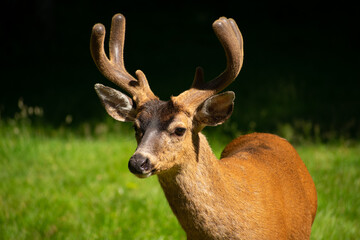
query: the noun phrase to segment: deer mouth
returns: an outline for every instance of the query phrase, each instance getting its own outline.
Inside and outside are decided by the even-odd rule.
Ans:
[[[152,169],[151,171],[143,173],[132,173],[139,178],[147,178],[155,174],[156,173],[156,169]]]

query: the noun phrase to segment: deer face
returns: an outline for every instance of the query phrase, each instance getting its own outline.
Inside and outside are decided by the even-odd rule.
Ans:
[[[131,121],[134,125],[135,135],[138,145],[136,151],[130,159],[128,166],[130,171],[137,176],[141,178],[149,177],[154,174],[160,174],[171,169],[181,166],[183,159],[190,159],[185,157],[187,155],[195,154],[197,145],[195,140],[199,131],[206,125],[217,125],[222,123],[229,118],[233,109],[234,92],[227,92],[213,96],[204,101],[194,113],[189,112],[189,108],[179,105],[175,98],[167,102],[156,100],[149,101],[135,110],[132,100],[124,94],[114,89],[98,84],[95,88],[102,103],[110,116],[119,121]]]
[[[187,147],[184,143],[191,142],[192,122],[190,118],[182,111],[173,105],[171,101],[167,102],[159,101],[151,101],[143,106],[137,115],[134,122],[135,135],[138,143],[138,146],[134,154],[129,161],[129,170],[139,177],[146,177],[156,173],[160,173],[170,169],[177,165],[182,164],[179,162],[186,151]]]
[[[104,50],[105,28],[102,24],[95,24],[92,31],[90,46],[91,54],[99,70],[104,76],[130,94],[132,98],[114,89],[99,84],[95,84],[95,89],[108,114],[118,121],[130,121],[134,123],[138,146],[134,154],[129,161],[129,170],[139,177],[147,177],[153,174],[159,174],[182,164],[183,159],[190,159],[192,154],[196,154],[198,132],[206,125],[214,126],[222,123],[232,114],[234,96],[234,92],[226,92],[216,95],[232,82],[238,76],[243,60],[243,43],[241,34],[234,20],[221,17],[213,23],[213,28],[226,53],[227,67],[218,77],[208,82],[204,81],[202,68],[197,68],[194,80],[191,88],[167,102],[161,101],[153,93],[143,72],[138,70],[135,78],[127,72],[124,65],[123,52],[125,36],[125,19],[123,15],[117,13],[112,19],[109,46],[109,59]]]

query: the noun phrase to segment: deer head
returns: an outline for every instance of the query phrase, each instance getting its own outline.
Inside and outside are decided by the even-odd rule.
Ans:
[[[101,24],[96,24],[92,30],[90,48],[93,59],[101,73],[108,79],[130,94],[132,98],[112,88],[99,84],[95,84],[95,89],[103,105],[110,116],[119,121],[133,121],[138,145],[136,151],[129,161],[129,170],[139,177],[145,177],[177,169],[189,157],[196,155],[198,144],[198,133],[206,126],[215,126],[221,124],[229,118],[233,110],[235,94],[230,91],[218,94],[236,78],[242,66],[243,60],[243,42],[241,34],[234,20],[223,17],[213,22],[213,28],[226,53],[227,65],[225,71],[209,82],[205,82],[202,68],[198,67],[191,88],[168,101],[161,101],[153,93],[144,74],[140,69],[135,72],[137,79],[127,72],[124,65],[123,53],[125,34],[125,19],[123,15],[117,13],[112,19],[109,46],[109,59],[105,54],[104,49],[105,27]]]

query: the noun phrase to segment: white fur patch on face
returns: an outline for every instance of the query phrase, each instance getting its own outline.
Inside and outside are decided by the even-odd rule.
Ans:
[[[135,174],[137,177],[142,178],[147,178],[153,175],[154,172],[152,171],[150,172],[149,172],[145,174],[139,175],[140,174]]]

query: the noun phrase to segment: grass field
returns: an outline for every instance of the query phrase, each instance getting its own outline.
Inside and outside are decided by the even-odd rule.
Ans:
[[[105,134],[97,136],[80,137],[74,134],[59,134],[60,130],[50,132],[14,125],[0,124],[0,239],[185,239],[185,235],[171,211],[160,188],[156,177],[145,179],[137,179],[127,170],[127,162],[136,146],[132,135],[125,133],[117,135]],[[343,142],[336,144],[307,143],[295,147],[308,167],[317,187],[318,195],[318,213],[313,227],[311,239],[360,239],[360,143],[350,143]],[[221,141],[211,138],[211,143],[216,154],[219,155],[224,145]]]

